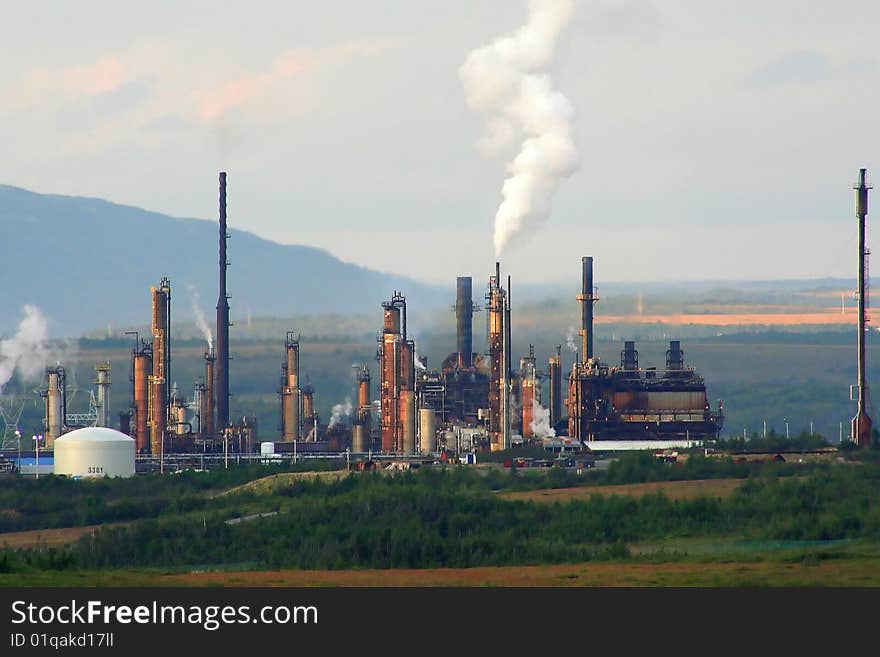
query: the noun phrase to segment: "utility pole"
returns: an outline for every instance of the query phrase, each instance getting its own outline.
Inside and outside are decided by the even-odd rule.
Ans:
[[[858,408],[856,416],[852,419],[852,432],[853,440],[861,447],[871,447],[872,422],[867,413],[867,396],[865,343],[867,295],[866,290],[866,272],[867,266],[866,256],[870,253],[865,247],[865,225],[868,208],[868,190],[872,188],[866,184],[866,169],[862,168],[859,173],[859,179],[854,188],[856,192],[856,213],[858,220],[858,331]]]

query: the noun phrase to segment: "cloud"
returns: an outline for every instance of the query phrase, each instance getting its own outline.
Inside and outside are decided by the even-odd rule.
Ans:
[[[271,93],[272,86],[311,73],[319,69],[347,59],[354,56],[374,53],[391,45],[391,40],[372,40],[342,44],[320,48],[288,50],[277,56],[268,70],[257,74],[228,81],[217,88],[203,94],[199,107],[199,116],[206,121],[215,121],[223,118],[229,111],[246,105]]]
[[[71,77],[77,86],[90,95],[96,95],[106,93],[118,89],[125,80],[125,68],[117,55],[109,55],[91,64],[73,69]]]
[[[828,79],[833,76],[833,68],[827,57],[823,54],[818,52],[803,51],[787,53],[772,60],[752,72],[748,77],[748,82],[755,86],[766,87],[795,82],[813,82]]]
[[[50,93],[54,95],[60,92],[68,98],[77,97],[93,97],[116,91],[132,78],[118,55],[110,54],[92,62],[51,70],[44,67],[37,67],[28,72],[26,79],[31,92],[40,95]]]
[[[285,53],[278,57],[269,71],[254,76],[241,78],[224,83],[221,87],[206,94],[201,101],[199,113],[204,120],[216,120],[232,109],[244,105],[256,97],[266,92],[267,88],[274,83],[297,76],[314,67],[314,57],[308,53],[300,51]]]

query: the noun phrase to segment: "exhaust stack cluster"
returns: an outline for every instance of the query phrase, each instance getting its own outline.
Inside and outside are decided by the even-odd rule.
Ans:
[[[415,398],[414,342],[407,339],[406,328],[406,299],[401,293],[395,292],[390,300],[382,304],[384,312],[383,333],[379,338],[380,384],[380,395],[381,415],[380,422],[382,451],[411,454],[415,452],[416,417]]]

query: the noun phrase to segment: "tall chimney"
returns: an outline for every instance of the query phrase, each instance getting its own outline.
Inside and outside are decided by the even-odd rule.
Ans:
[[[504,299],[504,348],[504,366],[503,375],[504,379],[503,392],[503,405],[504,409],[503,420],[501,446],[502,451],[511,447],[511,399],[513,382],[512,377],[512,369],[511,310],[511,278],[508,274],[508,284]]]
[[[472,324],[473,316],[472,287],[472,277],[457,277],[457,293],[455,309],[457,324],[457,343],[458,365],[462,369],[472,368]]]
[[[149,414],[151,393],[150,386],[150,380],[152,376],[153,362],[151,344],[142,341],[133,348],[132,356],[133,400],[136,449],[138,454],[150,453],[150,439]]]
[[[219,293],[217,307],[217,328],[215,378],[216,416],[216,423],[215,427],[218,432],[222,431],[229,423],[229,347],[228,343],[229,319],[229,308],[226,281],[228,263],[226,250],[228,238],[226,208],[226,172],[219,172]]]
[[[562,397],[561,374],[561,345],[557,345],[555,356],[550,356],[548,364],[549,375],[550,401],[549,406],[551,427],[555,425],[561,419]]]
[[[170,280],[163,276],[158,287],[151,287],[152,303],[152,375],[149,380],[149,407],[148,414],[150,430],[150,451],[153,456],[163,457],[170,399],[170,389],[169,385],[171,364],[170,345],[170,327],[171,295]]]
[[[285,373],[281,391],[282,399],[282,413],[283,441],[288,442],[300,441],[300,424],[299,355],[299,337],[294,331],[288,331],[285,339],[286,359],[283,369]]]
[[[211,436],[215,435],[214,414],[216,408],[215,393],[215,372],[216,356],[213,348],[210,348],[205,351],[204,357],[205,363],[205,383],[202,401],[202,408],[200,417],[201,421],[201,433],[207,436]]]
[[[582,361],[586,362],[593,357],[593,305],[598,300],[593,297],[593,258],[589,256],[582,257],[582,293],[577,296],[577,300],[581,302],[582,318],[582,324],[580,332],[582,339]]]
[[[868,252],[865,247],[865,225],[868,208],[868,190],[872,188],[866,184],[866,169],[862,168],[859,174],[859,179],[854,188],[856,192],[856,213],[859,222],[858,249],[858,391],[858,407],[857,414],[852,421],[852,430],[853,440],[861,447],[870,447],[872,436],[872,422],[867,412],[866,351],[865,345],[866,317],[867,300],[866,295],[866,256]]]
[[[109,361],[102,363],[95,364],[96,378],[95,382],[97,393],[97,404],[98,418],[96,426],[101,427],[110,427],[109,420],[110,416],[109,407],[109,400],[111,380],[111,366]]]
[[[495,275],[490,277],[487,295],[488,306],[488,334],[487,339],[489,355],[489,375],[488,390],[490,443],[492,451],[501,450],[506,435],[504,418],[505,414],[504,404],[506,397],[505,388],[507,381],[505,374],[506,366],[505,348],[506,336],[505,326],[506,310],[506,302],[504,292],[500,284],[500,263],[496,262]]]

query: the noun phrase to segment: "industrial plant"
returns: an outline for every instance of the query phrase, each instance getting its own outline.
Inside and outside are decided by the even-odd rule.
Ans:
[[[315,410],[315,389],[301,371],[300,354],[310,346],[292,329],[279,341],[278,432],[258,437],[256,415],[230,420],[228,259],[227,254],[226,172],[219,173],[219,253],[216,343],[209,342],[203,357],[203,374],[194,384],[191,397],[172,383],[172,282],[164,276],[150,290],[151,332],[145,339],[135,332],[130,359],[128,404],[119,413],[119,431],[110,430],[110,362],[97,363],[88,413],[68,413],[67,375],[62,363],[46,367],[40,392],[44,410],[41,450],[56,454],[56,471],[74,476],[103,476],[112,472],[126,476],[136,471],[164,470],[167,463],[194,458],[278,459],[312,455],[345,455],[351,459],[457,458],[461,454],[504,450],[521,445],[544,446],[555,443],[574,450],[602,449],[603,441],[649,441],[701,442],[718,438],[724,422],[723,404],[711,405],[704,378],[687,362],[680,340],[669,340],[665,363],[641,364],[635,340],[622,340],[618,361],[595,354],[594,312],[599,299],[591,255],[581,259],[579,305],[581,342],[566,377],[560,345],[540,358],[532,344],[525,353],[513,354],[511,277],[503,278],[499,261],[486,282],[484,306],[474,303],[473,278],[459,275],[452,309],[455,314],[455,348],[435,368],[417,354],[415,341],[408,333],[407,296],[396,290],[381,305],[381,327],[377,335],[375,375],[368,363],[355,364],[354,405],[323,420]],[[863,169],[855,189],[860,242],[859,404],[851,435],[862,446],[870,443],[871,421],[866,412],[865,348],[866,254],[864,232],[868,188]],[[474,314],[486,310],[486,353],[474,352]]]

